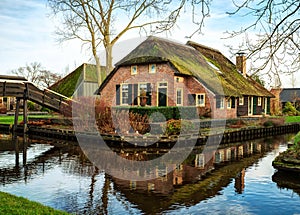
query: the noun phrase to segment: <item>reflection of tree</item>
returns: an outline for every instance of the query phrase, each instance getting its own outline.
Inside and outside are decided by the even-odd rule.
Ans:
[[[102,210],[103,214],[108,214],[108,195],[110,188],[110,182],[109,178],[107,174],[105,174],[105,178],[103,187],[102,192],[102,208],[103,208]]]

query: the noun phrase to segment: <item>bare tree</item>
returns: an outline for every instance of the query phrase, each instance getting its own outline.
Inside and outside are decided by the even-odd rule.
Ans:
[[[62,78],[61,75],[52,72],[47,70],[41,70],[39,73],[39,77],[40,85],[41,87],[48,88],[53,84]]]
[[[245,43],[244,51],[248,53],[247,57],[252,59],[256,66],[252,68],[252,74],[256,74],[263,71],[272,79],[283,73],[292,73],[298,70],[299,72],[300,64],[300,19],[299,15],[300,9],[300,1],[288,0],[283,1],[279,0],[261,0],[257,1],[249,0],[242,0],[238,5],[237,0],[232,0],[234,5],[236,6],[236,10],[228,13],[232,16],[244,16],[253,21],[247,26],[243,26],[240,30],[232,32],[227,32],[229,38],[244,35]],[[254,32],[256,36],[248,36]],[[238,51],[231,47],[232,52]]]
[[[54,83],[60,79],[61,79],[61,76],[59,74],[46,70],[42,67],[41,63],[35,62],[28,64],[27,65],[23,67],[18,67],[20,68],[11,71],[12,74],[16,74],[15,75],[24,77],[29,81],[33,83],[39,87],[43,87],[47,88]]]
[[[209,7],[211,0],[182,0],[178,1],[164,0],[74,0],[48,0],[49,5],[54,15],[59,15],[62,19],[62,26],[56,31],[60,42],[73,39],[79,39],[85,44],[89,45],[95,60],[97,68],[98,84],[100,85],[106,76],[112,69],[112,47],[125,33],[133,29],[137,29],[151,33],[158,33],[169,30],[175,26],[181,12],[185,10],[185,6],[188,2],[191,9],[192,20],[198,27],[192,35],[201,30],[204,18],[209,15]],[[97,49],[100,44],[104,46],[106,53],[106,73],[101,73],[99,56],[97,54]],[[198,6],[200,10],[196,12]]]
[[[23,67],[18,67],[20,68],[11,71],[11,73],[25,78],[29,81],[38,85],[40,84],[39,74],[42,69],[41,63],[36,62],[32,62],[34,63],[27,64]]]

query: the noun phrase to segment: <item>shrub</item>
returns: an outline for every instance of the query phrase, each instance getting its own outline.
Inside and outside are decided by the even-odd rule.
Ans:
[[[149,118],[147,115],[142,116],[142,115],[135,113],[130,112],[129,114],[130,124],[132,128],[134,131],[138,131],[140,134],[144,134],[149,132],[150,131]]]
[[[287,102],[284,107],[282,111],[284,115],[285,114],[291,116],[296,116],[298,111],[296,109],[292,104],[291,102]]]
[[[270,120],[266,121],[263,123],[264,128],[265,127],[269,127],[273,126],[273,122]]]
[[[182,132],[184,133],[190,130],[194,129],[194,125],[191,121],[187,120],[169,120],[166,125],[165,132],[166,135],[178,135]]]
[[[198,117],[197,111],[196,107],[179,107],[175,106],[161,107],[152,107],[154,106],[148,107],[144,107],[116,106],[118,107],[113,107],[114,110],[119,110],[117,111],[125,110],[130,112],[139,114],[143,116],[146,115],[149,117],[153,114],[156,113],[160,113],[165,117],[159,118],[155,118],[153,122],[161,122],[166,120],[177,119],[197,119]]]
[[[30,111],[34,111],[35,109],[35,105],[32,101],[28,101],[27,104],[27,109]]]

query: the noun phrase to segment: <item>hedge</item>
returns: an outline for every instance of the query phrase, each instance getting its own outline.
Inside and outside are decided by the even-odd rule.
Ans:
[[[179,107],[175,106],[161,107],[152,107],[154,106],[148,107],[141,107],[121,106],[117,106],[112,108],[112,110],[118,111],[122,111],[122,110],[140,114],[141,115],[146,115],[150,116],[154,114],[156,114],[153,118],[154,122],[159,122],[172,119],[187,119],[189,120],[194,119],[198,119],[199,118],[196,107],[191,106]],[[164,116],[160,117],[160,115],[161,114]]]

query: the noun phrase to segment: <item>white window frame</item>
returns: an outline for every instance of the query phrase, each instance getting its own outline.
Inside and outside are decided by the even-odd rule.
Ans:
[[[257,106],[262,106],[262,97],[258,97],[258,102]]]
[[[156,64],[149,64],[149,73],[152,74],[156,73]],[[154,70],[153,68],[154,65]]]
[[[131,68],[131,75],[136,75],[138,72],[138,66],[136,65],[132,65]]]
[[[228,98],[227,103],[227,109],[231,109],[232,103],[232,102],[231,98]]]
[[[245,105],[244,104],[244,97],[242,96],[240,97],[239,98],[239,106]]]
[[[120,98],[121,96],[120,100],[120,104],[123,105],[128,105],[129,96],[128,92],[129,94],[129,84],[121,84],[121,88],[120,86],[121,90],[121,93],[120,96],[121,94]],[[123,86],[124,86],[127,85],[127,103],[123,103],[123,92],[124,94],[123,90]]]
[[[206,97],[205,99],[205,93],[198,93],[200,94],[196,94],[196,106],[201,107],[205,107],[205,101]],[[199,101],[200,100],[200,101],[203,100],[204,101],[200,104]],[[202,95],[203,97],[203,98],[202,100],[201,98]],[[199,97],[200,95],[200,98]]]
[[[181,88],[177,88],[176,91],[176,105],[178,106],[182,106],[183,104],[183,89]],[[180,103],[178,103],[178,92],[180,92]]]
[[[224,102],[225,98],[224,97],[220,97],[220,108],[218,109],[224,109],[225,107],[225,100]]]
[[[159,102],[159,89],[162,88],[166,88],[167,90],[167,94],[168,92],[168,83],[167,81],[163,81],[161,82],[157,82],[157,88],[156,86],[157,91],[155,92],[157,92],[156,101],[156,106],[158,106]],[[168,94],[167,96],[167,100],[166,102],[168,107]]]
[[[142,95],[141,94],[142,89],[144,89],[147,94],[147,86],[148,82],[141,82],[139,83],[138,84],[138,96]],[[140,107],[140,99],[138,99],[138,104]],[[145,88],[141,88],[141,85],[145,85]]]

